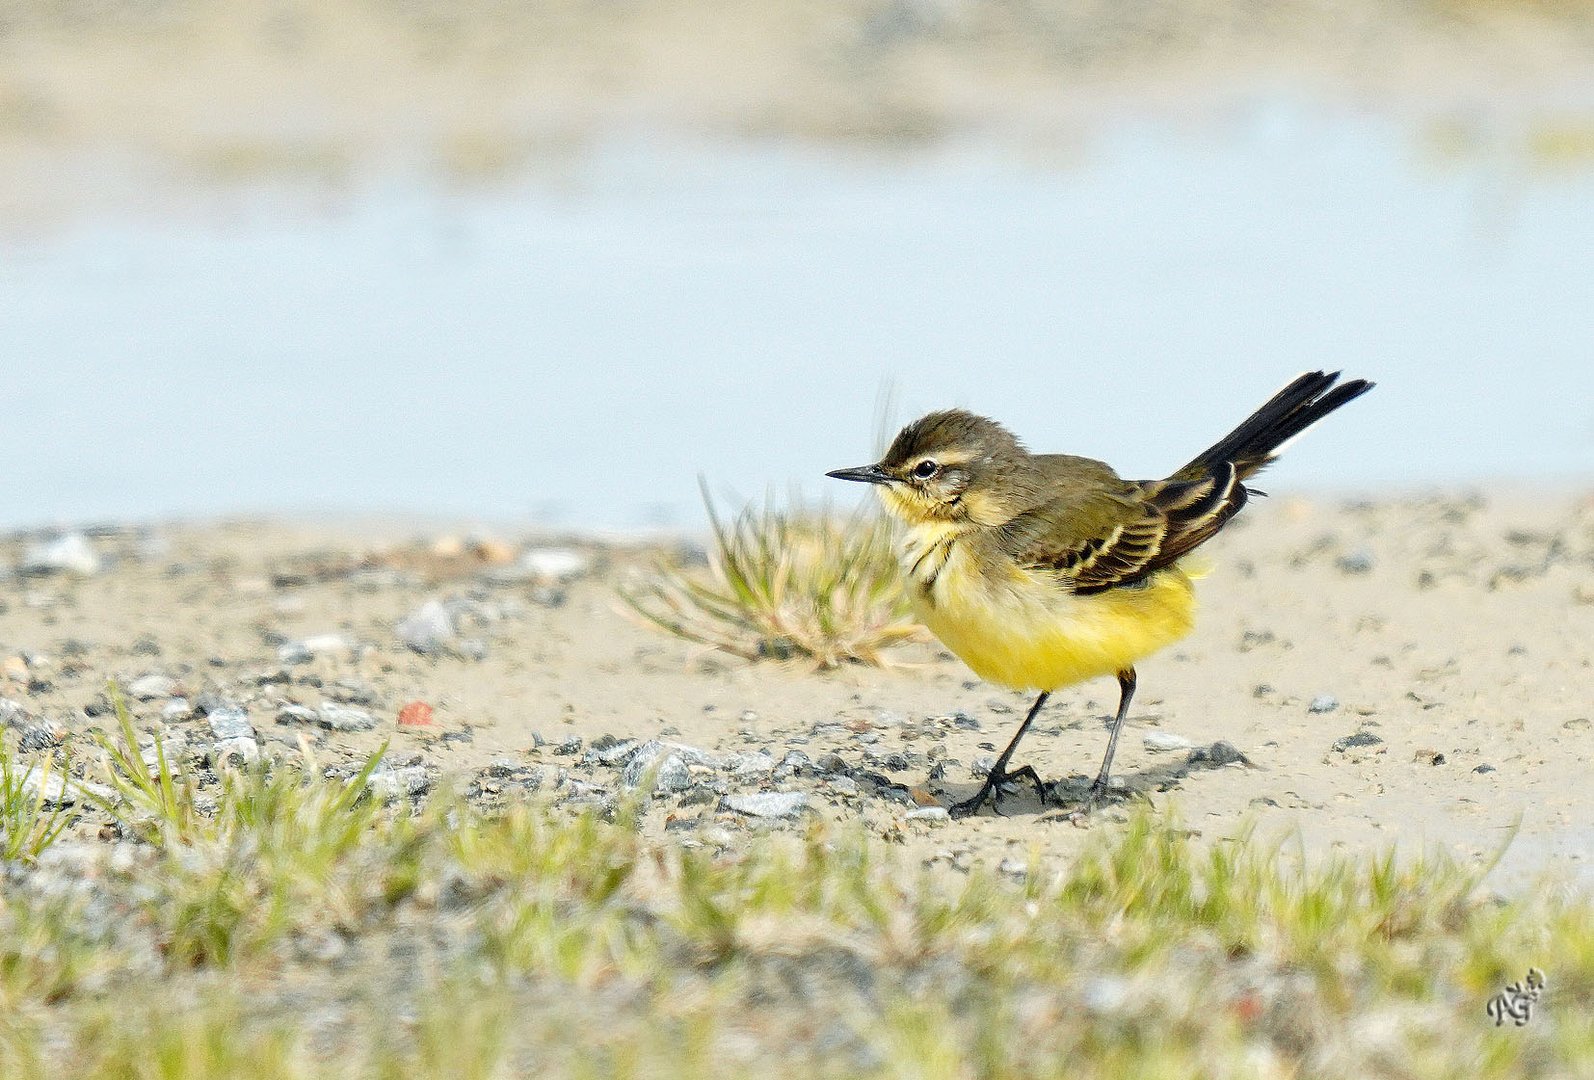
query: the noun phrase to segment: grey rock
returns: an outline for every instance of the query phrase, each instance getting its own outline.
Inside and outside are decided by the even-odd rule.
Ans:
[[[1187,764],[1191,766],[1204,766],[1210,768],[1217,768],[1225,765],[1237,763],[1249,766],[1253,764],[1247,757],[1232,744],[1220,739],[1209,746],[1196,748],[1188,757]]]
[[[1028,869],[1026,863],[1020,860],[1009,857],[1003,859],[998,866],[998,872],[1020,881],[1024,880],[1027,876]]]
[[[36,764],[29,767],[23,774],[20,781],[23,792],[30,797],[38,797],[42,791],[44,805],[51,808],[69,806],[86,798],[107,803],[113,803],[117,797],[111,788],[85,780],[63,778],[59,771],[52,770],[46,773],[42,766]]]
[[[317,711],[319,723],[329,730],[344,732],[369,730],[376,727],[377,722],[374,716],[362,709],[334,702],[323,702]]]
[[[152,770],[158,769],[163,758],[168,770],[176,773],[179,769],[188,749],[187,740],[178,734],[159,740],[152,736],[140,738],[141,757],[145,765]]]
[[[850,771],[850,767],[840,755],[833,753],[825,753],[818,758],[815,764],[817,769],[824,773],[831,774],[845,774]]]
[[[380,767],[373,771],[366,782],[372,795],[387,802],[402,798],[412,798],[423,794],[431,787],[431,779],[423,765]]]
[[[318,712],[313,709],[295,704],[285,704],[279,707],[276,719],[278,724],[302,724],[317,725],[321,722]]]
[[[194,710],[188,699],[181,697],[173,697],[162,707],[160,715],[163,721],[172,722],[187,719],[193,715]]]
[[[20,731],[18,742],[19,748],[24,751],[34,751],[51,749],[62,744],[63,733],[48,721],[42,721],[24,726]]]
[[[1376,735],[1364,730],[1335,740],[1331,749],[1342,753],[1352,748],[1367,747],[1381,744],[1383,740]]]
[[[580,753],[583,745],[583,739],[579,736],[571,736],[557,746],[553,752],[559,755],[574,755]]]
[[[994,755],[985,754],[977,757],[970,763],[970,773],[973,778],[983,780],[990,775],[991,771],[995,768],[996,759]]]
[[[325,655],[347,655],[353,651],[353,644],[341,634],[323,634],[285,643],[278,650],[278,661],[286,665],[298,665],[308,663],[317,657]]]
[[[807,754],[800,750],[788,750],[781,760],[778,767],[784,769],[788,769],[792,771],[799,771],[811,765],[811,760]]]
[[[571,549],[552,547],[535,547],[524,551],[517,565],[524,570],[530,579],[545,584],[556,584],[569,582],[583,576],[590,566],[590,559],[585,554]]]
[[[754,794],[728,795],[720,802],[723,808],[747,816],[763,819],[793,819],[808,810],[808,799],[805,794],[797,792],[764,792]]]
[[[1329,694],[1315,696],[1308,706],[1308,713],[1321,714],[1332,712],[1340,706],[1337,699]]]
[[[6,726],[14,729],[21,730],[35,723],[37,718],[20,703],[12,699],[0,697],[0,722]]]
[[[1193,749],[1194,745],[1192,741],[1184,737],[1173,733],[1158,731],[1149,731],[1143,737],[1143,743],[1146,749],[1152,751],[1168,751]]]
[[[102,569],[102,560],[87,536],[80,532],[72,532],[56,538],[31,544],[24,552],[19,567],[22,573],[37,575],[59,573],[68,573],[86,577],[96,574]]]
[[[626,758],[626,764],[621,776],[621,784],[628,789],[635,790],[643,785],[656,764],[662,770],[666,759],[672,757],[678,759],[681,771],[692,765],[710,768],[717,760],[705,751],[682,744],[659,740],[649,740],[636,747]],[[672,765],[670,775],[671,783],[675,783],[679,771]],[[662,787],[663,781],[655,777],[655,787]],[[688,783],[678,788],[662,788],[666,790],[684,790]]]
[[[751,779],[770,774],[776,767],[775,759],[766,751],[759,751],[735,754],[725,761],[725,767],[740,779]]]
[[[850,777],[843,775],[837,774],[826,778],[831,789],[841,794],[851,796],[858,796],[860,789],[858,783]]]
[[[596,741],[586,756],[596,763],[609,766],[622,764],[636,754],[643,744],[635,739],[611,741],[609,745],[600,747]]]
[[[1374,559],[1371,553],[1365,549],[1358,549],[1339,557],[1335,561],[1336,567],[1343,573],[1350,575],[1359,575],[1368,573],[1374,568]]]
[[[1497,771],[1494,766],[1484,763],[1475,767],[1472,771],[1477,774],[1485,774]]]
[[[399,641],[411,649],[424,655],[434,655],[451,647],[455,639],[456,632],[454,617],[448,606],[438,599],[431,599],[407,615],[395,625],[395,633]]]
[[[228,705],[211,710],[207,715],[208,724],[214,738],[223,741],[244,738],[254,739],[255,731],[246,711],[242,707]]]
[[[905,815],[905,819],[911,821],[942,822],[951,820],[948,808],[937,806],[928,806],[916,809]]]
[[[170,698],[177,693],[177,683],[170,677],[158,674],[146,674],[130,683],[127,688],[127,694],[140,701],[148,701],[160,698]]]
[[[208,759],[213,768],[226,764],[241,766],[252,765],[260,759],[261,753],[259,745],[253,735],[220,739],[211,748]]]

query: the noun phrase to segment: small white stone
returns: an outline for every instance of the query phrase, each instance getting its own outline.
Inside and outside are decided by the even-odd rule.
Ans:
[[[943,822],[951,820],[948,808],[937,806],[927,806],[910,811],[906,816],[906,820],[912,821]]]
[[[520,564],[533,578],[548,584],[563,583],[580,577],[587,571],[590,559],[580,552],[564,548],[545,547],[528,549],[521,555]]]
[[[176,682],[169,677],[157,674],[147,674],[133,681],[127,688],[127,693],[139,701],[147,701],[159,698],[171,698],[176,692]]]
[[[1168,732],[1156,731],[1149,731],[1143,737],[1143,742],[1146,749],[1153,751],[1168,751],[1193,749],[1194,745],[1192,741],[1182,736]]]
[[[28,547],[22,558],[21,569],[26,573],[43,573],[66,572],[89,577],[99,572],[102,566],[100,557],[86,536],[78,532],[73,532],[54,539],[33,544]]]
[[[431,599],[399,621],[395,626],[395,633],[400,642],[412,649],[423,654],[431,654],[443,650],[454,640],[455,634],[454,618],[449,608],[441,600]]]
[[[809,808],[806,794],[795,792],[765,792],[753,794],[727,796],[721,801],[724,808],[748,816],[766,819],[787,819],[797,817]]]

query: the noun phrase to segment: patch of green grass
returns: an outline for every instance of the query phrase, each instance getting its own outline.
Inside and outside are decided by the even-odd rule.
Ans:
[[[346,1077],[755,1077],[778,1069],[821,1078],[1146,1077],[1500,1078],[1576,1076],[1594,1047],[1594,907],[1586,893],[1552,888],[1500,900],[1485,893],[1482,868],[1428,853],[1308,857],[1290,840],[1197,837],[1171,817],[1139,809],[1121,826],[1103,821],[1078,856],[1062,861],[1031,853],[1023,879],[914,863],[863,830],[815,824],[798,833],[748,834],[738,851],[648,841],[627,813],[611,821],[528,802],[490,818],[443,794],[420,810],[368,798],[365,777],[327,779],[307,761],[226,774],[213,801],[170,796],[155,767],[142,798],[171,816],[115,849],[88,840],[0,883],[0,1076],[270,1080]],[[1484,1004],[1533,964],[1548,973],[1549,987],[1529,1027],[1495,1029]]]
[[[60,836],[69,821],[60,803],[51,805],[46,798],[52,778],[66,773],[66,769],[58,769],[52,757],[42,754],[38,762],[25,765],[20,762],[8,742],[0,737],[0,861],[33,861]]]
[[[824,669],[852,662],[882,664],[889,647],[921,638],[923,631],[909,616],[889,522],[861,511],[845,517],[795,501],[789,508],[749,505],[728,521],[721,517],[705,487],[704,496],[715,542],[706,574],[680,565],[660,565],[653,576],[620,592],[627,605],[647,623],[675,636],[747,659],[799,660]]]

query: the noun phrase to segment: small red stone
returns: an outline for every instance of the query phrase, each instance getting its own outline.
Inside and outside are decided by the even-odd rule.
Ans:
[[[423,701],[416,700],[406,704],[400,711],[398,715],[398,726],[410,727],[429,726],[433,724],[433,708]]]

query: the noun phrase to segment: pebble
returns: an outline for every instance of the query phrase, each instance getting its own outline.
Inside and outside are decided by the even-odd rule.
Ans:
[[[259,745],[252,734],[248,736],[231,737],[219,740],[212,746],[208,758],[213,769],[225,763],[240,766],[247,766],[253,764],[259,760],[261,753]]]
[[[35,751],[54,748],[62,744],[64,733],[46,720],[22,727],[18,739],[18,747],[24,751]]]
[[[1009,857],[1002,859],[998,866],[998,872],[1006,876],[1022,881],[1027,877],[1027,864],[1023,861]]]
[[[947,808],[939,806],[926,806],[914,810],[905,815],[905,819],[911,821],[944,822],[950,820],[950,814]]]
[[[49,808],[69,806],[85,796],[105,802],[114,802],[117,797],[111,788],[85,780],[73,779],[69,781],[63,778],[59,771],[53,769],[46,774],[41,765],[32,765],[23,774],[20,781],[23,792],[31,797],[38,797],[42,791],[42,803]]]
[[[982,780],[988,777],[995,766],[997,758],[993,755],[981,755],[973,759],[969,767],[971,777]]]
[[[1374,560],[1372,554],[1365,549],[1358,549],[1338,557],[1335,561],[1336,568],[1348,575],[1359,575],[1368,573],[1374,568]]]
[[[316,710],[307,707],[294,704],[285,704],[279,707],[276,719],[279,724],[299,723],[304,724],[319,724],[319,716]]]
[[[633,749],[626,757],[626,763],[621,775],[621,783],[627,788],[633,790],[641,787],[656,763],[662,773],[668,758],[676,758],[680,763],[680,769],[670,766],[669,782],[674,784],[688,765],[709,766],[716,764],[716,759],[707,752],[697,748],[661,740],[649,740]],[[684,790],[690,783],[684,783],[679,787],[664,787],[664,780],[655,775],[654,785],[664,790]]]
[[[87,577],[98,573],[102,567],[102,561],[90,540],[82,532],[72,532],[59,537],[30,545],[23,555],[19,568],[23,574],[49,574],[63,572]]]
[[[1188,750],[1194,747],[1194,742],[1184,737],[1173,733],[1158,731],[1146,732],[1143,738],[1144,745],[1147,750],[1158,751]]]
[[[344,732],[368,730],[376,726],[376,718],[365,710],[333,702],[323,702],[317,710],[294,704],[287,704],[280,706],[276,720],[280,724],[296,723],[320,726],[328,730]]]
[[[685,792],[692,786],[692,779],[688,762],[678,753],[670,753],[661,761],[655,780],[655,789],[670,792]]]
[[[308,663],[318,656],[350,653],[353,649],[352,643],[340,634],[323,634],[285,643],[278,650],[278,661],[286,665],[296,665]]]
[[[176,681],[164,675],[154,674],[147,674],[131,682],[127,688],[128,694],[137,700],[148,701],[160,698],[171,698],[177,693]]]
[[[246,711],[241,707],[230,705],[210,710],[207,715],[207,720],[213,736],[220,741],[224,741],[246,738],[253,740],[255,731]]]
[[[1220,739],[1209,746],[1194,749],[1187,760],[1188,765],[1204,765],[1208,767],[1215,768],[1234,763],[1240,763],[1248,766],[1252,764],[1245,754],[1232,744]]]
[[[1334,711],[1340,706],[1337,699],[1330,695],[1325,694],[1314,697],[1308,707],[1308,712],[1314,714],[1321,714]]]
[[[416,652],[426,655],[434,655],[452,646],[456,632],[453,614],[441,600],[431,599],[400,620],[395,626],[395,634],[400,642]]]
[[[188,699],[183,697],[173,697],[162,708],[160,715],[163,721],[172,722],[186,719],[193,715],[194,709]]]
[[[429,704],[423,701],[417,700],[408,703],[399,710],[397,722],[400,727],[418,727],[429,726],[434,723],[434,710]]]
[[[1381,744],[1384,740],[1368,731],[1360,731],[1336,740],[1332,745],[1332,749],[1342,753],[1349,749],[1360,747],[1367,747]]]
[[[765,750],[735,754],[725,762],[725,767],[736,774],[739,779],[752,779],[770,774],[776,767],[775,758]]]
[[[375,727],[377,722],[373,715],[362,709],[333,702],[323,702],[317,711],[319,723],[330,730],[344,732],[369,730]]]
[[[605,765],[615,765],[622,764],[637,752],[643,744],[635,739],[616,740],[611,736],[603,736],[593,742],[591,748],[586,756],[590,760]]]
[[[1472,771],[1477,774],[1482,774],[1491,773],[1497,771],[1494,766],[1484,763],[1475,767]]]
[[[797,817],[808,809],[808,799],[805,794],[797,792],[765,792],[745,795],[729,795],[723,798],[721,804],[723,808],[743,815],[764,819],[789,819]]]
[[[0,698],[0,723],[15,729],[23,729],[35,722],[35,717],[20,703],[8,698]]]
[[[379,767],[368,776],[367,785],[373,796],[387,802],[406,797],[414,797],[424,794],[431,786],[431,779],[423,765],[395,767]]]
[[[585,574],[591,562],[585,554],[571,549],[552,547],[539,547],[525,550],[518,563],[534,580],[547,584],[565,583],[576,579]]]

